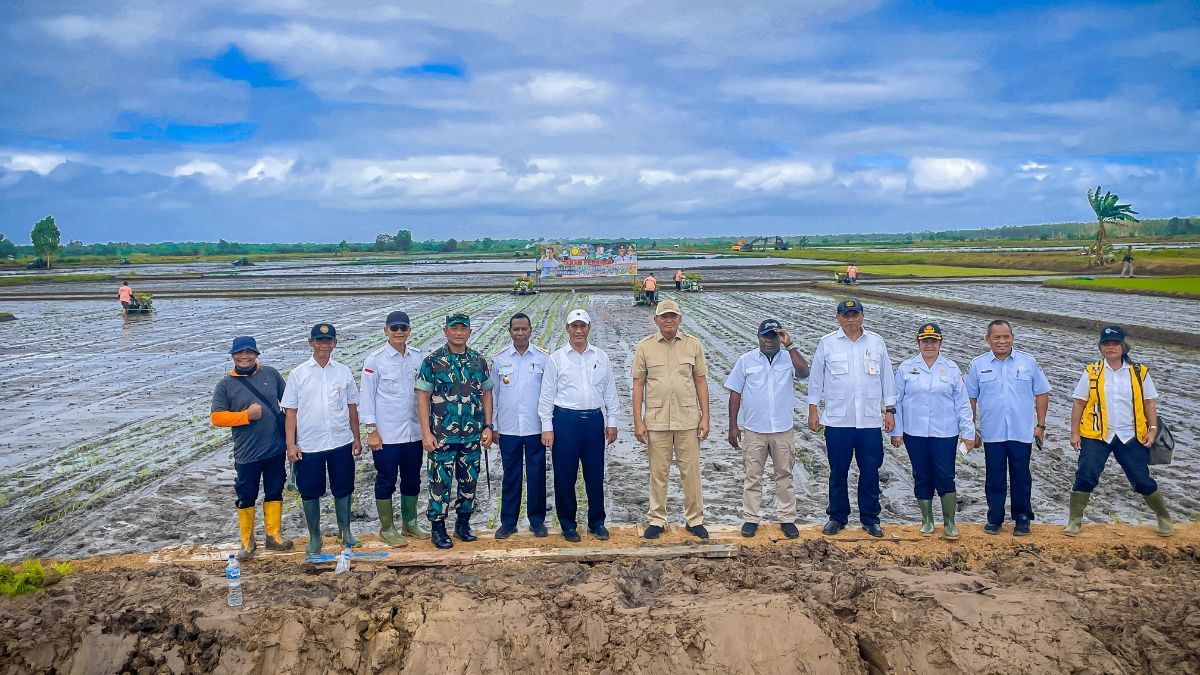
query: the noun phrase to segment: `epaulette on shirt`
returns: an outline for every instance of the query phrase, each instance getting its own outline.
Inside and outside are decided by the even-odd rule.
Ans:
[[[550,355],[550,351],[546,348],[538,345],[534,345],[534,348],[540,352],[546,355]]]

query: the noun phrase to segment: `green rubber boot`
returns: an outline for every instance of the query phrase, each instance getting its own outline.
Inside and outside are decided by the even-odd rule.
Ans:
[[[319,499],[314,499],[310,500],[303,500],[302,505],[304,515],[309,533],[309,541],[306,550],[306,554],[317,554],[321,552],[322,544],[320,526],[320,504]]]
[[[393,500],[389,499],[376,499],[375,501],[380,522],[380,530],[379,535],[382,540],[392,547],[402,547],[408,545],[402,534],[396,531],[394,524]]]
[[[349,548],[357,548],[361,544],[353,535],[350,528],[351,505],[350,502],[351,498],[349,495],[344,497],[334,499],[335,509],[335,514],[341,540],[344,545]]]
[[[1143,496],[1145,501],[1154,511],[1157,519],[1157,525],[1156,532],[1159,536],[1168,537],[1172,536],[1173,532],[1173,527],[1171,519],[1160,491],[1156,490],[1153,494]]]
[[[944,538],[948,540],[957,540],[959,536],[956,525],[956,492],[942,494],[940,498],[943,513],[944,531]]]
[[[420,525],[420,519],[418,518],[417,505],[418,496],[401,496],[401,502],[403,525],[402,527],[404,534],[417,538],[426,539],[430,538],[430,533]]]
[[[1070,507],[1068,523],[1062,534],[1069,536],[1077,536],[1081,533],[1083,513],[1090,499],[1090,493],[1073,491],[1070,496]]]
[[[917,500],[921,513],[921,526],[919,532],[921,536],[929,536],[933,535],[935,528],[933,518],[933,504],[932,500],[927,500],[919,499]]]

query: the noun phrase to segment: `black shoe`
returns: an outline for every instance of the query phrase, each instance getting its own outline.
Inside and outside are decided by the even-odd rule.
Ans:
[[[845,528],[845,523],[840,522],[833,520],[829,520],[822,529],[822,534],[828,536],[835,535]]]
[[[563,537],[568,541],[574,543],[580,542],[581,538],[576,528],[572,528],[570,529],[563,529],[562,532]]]
[[[710,535],[702,523],[695,526],[685,526],[686,531],[702,540],[708,540]]]
[[[506,539],[517,532],[517,528],[515,526],[503,525],[495,531],[495,538],[498,540]]]
[[[740,532],[741,536],[748,538],[755,536],[758,528],[758,523],[746,522],[741,527]]]
[[[664,531],[663,527],[655,525],[648,525],[643,532],[643,538],[648,539],[656,539],[660,537]]]
[[[463,542],[471,542],[477,539],[470,526],[470,515],[459,515],[456,521],[454,531],[456,536]]]
[[[880,538],[884,536],[883,528],[878,524],[863,524],[861,528],[870,535],[874,537]]]
[[[1030,523],[1028,520],[1016,521],[1013,533],[1014,536],[1027,536],[1031,534]]]
[[[531,524],[530,527],[531,531],[535,537],[543,538],[548,536],[548,531],[544,524]]]
[[[793,522],[780,523],[781,532],[789,539],[795,539],[799,537],[799,532],[797,527]]]
[[[989,524],[991,523],[985,525],[984,530],[985,533],[991,535],[996,535],[1000,532],[1001,526],[1000,524]]]
[[[444,521],[433,521],[431,524],[431,539],[437,549],[448,549],[453,547],[453,542],[447,532]]]
[[[590,534],[600,540],[605,541],[609,539],[609,532],[604,525],[597,525],[597,526],[587,528]]]

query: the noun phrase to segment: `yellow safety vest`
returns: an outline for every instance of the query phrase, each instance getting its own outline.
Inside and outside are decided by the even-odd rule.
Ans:
[[[1104,441],[1108,433],[1108,418],[1105,401],[1104,382],[1104,361],[1089,364],[1086,368],[1089,384],[1089,393],[1079,425],[1079,433],[1081,437]],[[1129,362],[1130,370],[1135,432],[1138,439],[1143,438],[1147,434],[1148,428],[1145,412],[1142,384],[1148,370],[1146,366]]]

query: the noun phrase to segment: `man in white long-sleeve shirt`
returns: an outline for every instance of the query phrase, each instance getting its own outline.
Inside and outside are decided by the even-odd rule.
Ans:
[[[886,345],[879,335],[863,329],[863,307],[857,299],[845,299],[837,305],[837,319],[840,329],[826,335],[820,340],[812,361],[808,392],[809,430],[817,432],[824,421],[827,452],[830,466],[828,520],[822,531],[827,535],[836,534],[846,526],[850,513],[848,494],[848,475],[851,459],[856,460],[859,468],[858,500],[859,514],[863,529],[873,536],[882,538],[879,474],[883,459],[883,433],[890,433],[895,425],[894,414],[897,394],[892,366]],[[824,419],[818,413],[818,405],[824,400]]]
[[[581,464],[588,503],[587,523],[589,532],[600,540],[608,540],[609,534],[605,526],[606,513],[604,506],[604,446],[615,442],[617,437],[618,401],[611,364],[605,352],[589,344],[590,317],[585,310],[575,309],[567,315],[568,342],[549,356],[542,379],[538,410],[541,423],[543,445],[552,451],[555,507],[564,538],[572,542],[581,541],[577,529],[577,506],[575,484]]]

